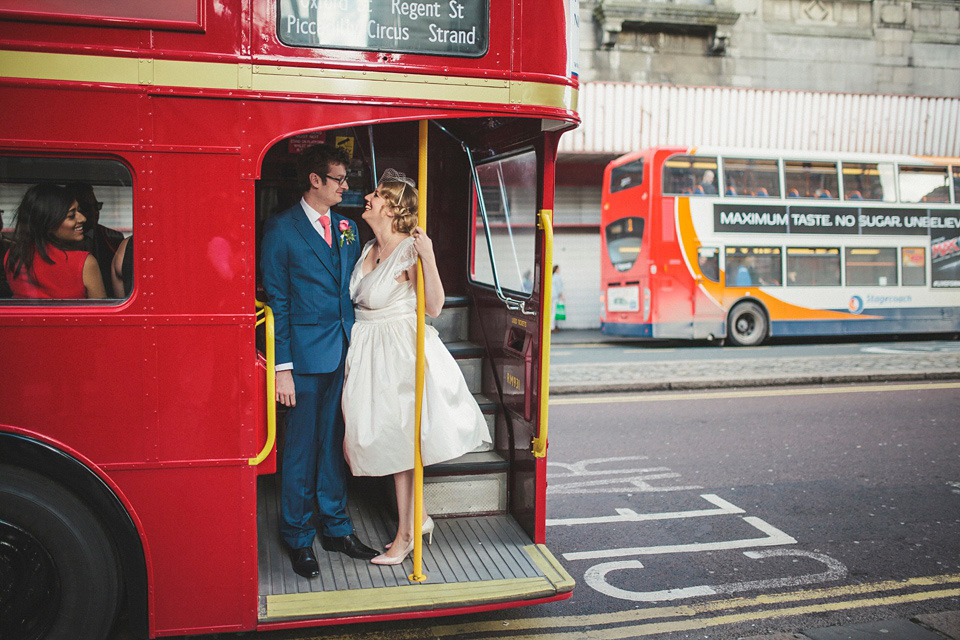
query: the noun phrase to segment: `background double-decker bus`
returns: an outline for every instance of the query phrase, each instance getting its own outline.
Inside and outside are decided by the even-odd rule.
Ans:
[[[771,336],[853,335],[960,331],[960,160],[953,158],[701,148],[659,147],[625,155],[606,166],[602,196],[602,331],[608,335],[672,339],[727,339],[735,345],[757,345]]]
[[[133,289],[101,300],[0,299],[0,624],[3,637],[94,640],[108,636],[119,614],[137,637],[282,628],[463,613],[568,598],[574,584],[544,545],[549,328],[542,318],[549,301],[555,156],[561,132],[576,126],[577,81],[566,38],[577,5],[555,0],[488,0],[434,3],[344,0],[185,0],[65,3],[0,1],[0,209],[6,250],[20,199],[33,184],[80,185],[93,188],[102,225],[132,237]],[[320,550],[320,578],[297,577],[279,540],[276,450],[283,442],[282,417],[273,431],[269,315],[259,302],[258,252],[264,220],[298,202],[294,160],[303,148],[323,141],[350,153],[348,191],[338,211],[360,222],[365,196],[387,166],[417,177],[448,300],[435,326],[457,359],[486,416],[494,444],[425,471],[425,505],[437,522],[433,543],[423,551],[423,582],[411,582],[409,565],[379,567]],[[375,546],[389,540],[395,527],[391,489],[383,480],[357,480],[350,490],[350,511],[359,536]],[[532,288],[517,274],[536,273]],[[361,221],[361,243],[373,236]]]

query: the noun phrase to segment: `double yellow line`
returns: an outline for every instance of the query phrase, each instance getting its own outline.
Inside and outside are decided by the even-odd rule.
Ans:
[[[406,639],[459,637],[468,634],[495,636],[510,640],[527,640],[548,637],[552,640],[608,640],[649,636],[666,633],[695,630],[812,614],[874,607],[899,605],[960,596],[960,573],[916,578],[798,591],[745,598],[732,598],[679,606],[657,607],[576,616],[506,619],[411,628],[406,635],[398,631],[386,634],[378,632],[337,636],[323,635],[324,640],[373,640],[381,638]],[[905,591],[899,594],[882,595],[893,591]]]

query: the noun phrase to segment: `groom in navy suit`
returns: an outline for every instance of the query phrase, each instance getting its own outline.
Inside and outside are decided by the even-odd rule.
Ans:
[[[298,180],[304,194],[299,204],[265,221],[261,258],[263,281],[275,319],[276,351],[276,400],[288,407],[281,468],[281,536],[289,549],[293,567],[298,574],[309,578],[319,575],[319,564],[311,546],[316,533],[313,520],[315,514],[321,528],[321,545],[327,551],[339,551],[358,559],[371,559],[378,553],[358,540],[347,512],[346,467],[343,455],[344,426],[341,407],[345,355],[355,317],[349,293],[349,279],[360,252],[356,224],[329,209],[340,202],[347,187],[347,152],[327,145],[315,145],[303,150],[298,160]]]

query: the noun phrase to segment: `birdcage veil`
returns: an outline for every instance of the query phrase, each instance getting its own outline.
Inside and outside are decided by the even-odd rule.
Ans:
[[[391,168],[387,168],[383,173],[378,182],[378,186],[386,182],[400,182],[404,185],[397,199],[401,203],[407,185],[414,189],[416,185],[414,181],[403,173]]]

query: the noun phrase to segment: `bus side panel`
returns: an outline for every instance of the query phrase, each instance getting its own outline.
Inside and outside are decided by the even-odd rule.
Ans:
[[[149,178],[151,194],[140,217],[134,216],[135,227],[147,236],[146,241],[161,245],[163,258],[141,263],[147,280],[136,279],[152,297],[145,301],[148,309],[158,308],[186,314],[247,314],[252,318],[255,311],[254,292],[254,213],[252,209],[252,183],[240,179],[241,163],[239,155],[165,153],[151,156],[152,174]],[[150,224],[162,217],[163,223]]]
[[[157,435],[155,414],[147,408],[157,386],[147,376],[147,361],[151,361],[148,332],[139,327],[91,325],[95,320],[72,321],[46,315],[42,317],[21,317],[14,327],[15,317],[0,317],[5,384],[0,385],[0,422],[38,432],[83,454],[98,464],[154,459]],[[4,309],[4,316],[13,316],[14,309]]]
[[[137,115],[140,108],[140,96],[133,92],[109,92],[52,83],[45,87],[25,88],[2,82],[0,86],[0,111],[3,115],[0,131],[0,139],[16,139],[18,145],[76,148],[77,144],[84,145],[89,142],[134,145],[140,140],[141,133]],[[64,102],[69,104],[70,117],[63,117]],[[82,133],[77,130],[77,122],[83,122]],[[23,109],[17,105],[31,105]]]
[[[658,273],[650,277],[651,289],[651,317],[654,338],[693,338],[692,312],[693,308],[694,283],[680,252],[675,223],[673,198],[661,198],[659,210],[653,207],[656,212],[649,221],[651,254]]]
[[[158,327],[152,331],[156,339],[158,379],[157,397],[159,433],[156,455],[162,460],[232,460],[233,464],[255,454],[254,441],[255,425],[244,405],[254,401],[257,392],[253,389],[256,367],[252,345],[242,354],[238,346],[240,333],[253,334],[253,327],[180,325]],[[241,388],[245,393],[241,402]]]
[[[152,612],[155,633],[167,635],[218,629],[223,631],[253,628],[256,620],[257,601],[255,509],[255,472],[252,467],[183,466],[111,472],[111,476],[131,501],[144,528],[151,566],[154,600]]]

